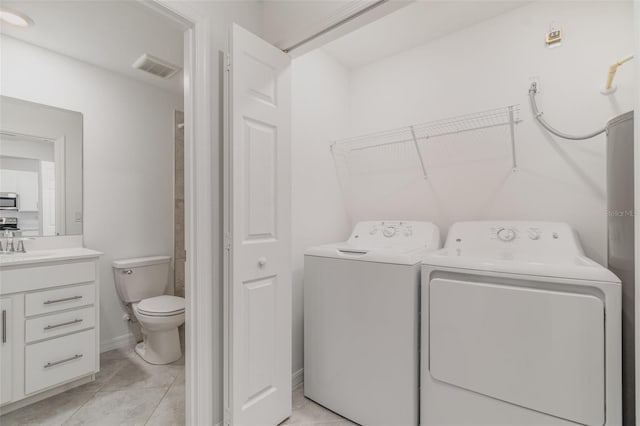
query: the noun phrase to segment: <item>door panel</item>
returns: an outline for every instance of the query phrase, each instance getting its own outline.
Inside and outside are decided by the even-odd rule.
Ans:
[[[429,283],[429,371],[434,379],[534,410],[586,425],[603,425],[605,418],[604,304],[600,298],[591,295],[436,278]]]
[[[226,149],[226,197],[225,230],[228,240],[225,263],[225,423],[235,425],[276,425],[291,413],[291,277],[290,254],[290,59],[286,54],[234,24],[231,36],[231,60],[229,80],[229,132]]]
[[[245,136],[244,147],[246,158],[246,203],[245,216],[246,220],[245,229],[245,242],[249,240],[253,241],[276,238],[276,230],[277,204],[276,193],[277,171],[275,162],[277,155],[277,134],[276,127],[244,117],[245,122],[244,131]]]

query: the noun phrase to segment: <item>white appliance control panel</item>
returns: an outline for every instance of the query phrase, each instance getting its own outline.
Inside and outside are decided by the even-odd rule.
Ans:
[[[556,231],[551,231],[535,226],[523,227],[511,226],[490,227],[490,239],[496,239],[503,242],[512,242],[520,238],[528,239],[534,241],[540,240],[543,236],[547,235],[554,239],[560,239],[560,233]]]
[[[352,233],[348,241],[349,245],[357,247],[380,248],[414,249],[424,247],[438,247],[440,240],[439,229],[433,224],[428,222],[410,221],[364,221],[356,224]]]
[[[496,230],[496,235],[499,240],[506,242],[509,242],[514,241],[517,235],[517,230],[513,228],[505,228],[503,227]]]
[[[545,232],[545,230],[538,227],[525,227],[501,226],[499,227],[492,227],[490,230],[490,234],[492,238],[505,242],[512,242],[519,238],[527,238],[534,241],[540,240]],[[554,239],[558,239],[560,235],[558,232],[551,232],[550,234]]]
[[[582,249],[574,231],[568,224],[556,222],[512,221],[479,221],[475,222],[460,222],[455,224],[450,228],[444,248],[453,248],[464,251],[498,251],[502,253],[510,252],[515,253],[537,253],[552,256],[556,253],[565,255],[569,253],[583,255]]]

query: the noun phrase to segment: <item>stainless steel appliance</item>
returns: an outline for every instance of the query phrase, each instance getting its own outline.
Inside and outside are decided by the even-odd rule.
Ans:
[[[622,324],[623,346],[622,350],[623,398],[623,424],[627,426],[636,425],[635,400],[635,314],[634,299],[635,295],[634,242],[634,218],[635,214],[634,189],[634,115],[632,110],[610,120],[606,127],[607,135],[607,177],[608,267],[622,280]]]
[[[12,232],[13,237],[21,237],[21,231],[18,224],[18,217],[0,217],[0,238],[3,232],[7,230]]]
[[[19,197],[17,193],[7,192],[0,192],[0,210],[19,210]]]

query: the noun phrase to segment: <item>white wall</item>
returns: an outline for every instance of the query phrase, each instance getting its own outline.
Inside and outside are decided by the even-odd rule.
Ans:
[[[621,68],[616,78],[619,90],[609,97],[600,94],[609,65],[634,51],[631,2],[536,2],[394,56],[354,70],[351,74],[351,134],[361,134],[520,103],[522,123],[516,129],[517,158],[520,166],[515,174],[510,171],[511,151],[507,132],[467,134],[463,137],[435,140],[423,146],[429,179],[425,182],[419,173],[417,160],[406,152],[381,152],[382,156],[369,158],[369,169],[385,170],[385,174],[375,173],[352,181],[350,210],[355,220],[386,218],[424,219],[434,221],[445,231],[452,222],[476,219],[529,219],[565,221],[578,230],[587,254],[603,264],[606,258],[606,241],[604,135],[582,142],[567,141],[553,137],[537,125],[531,113],[527,95],[530,77],[537,76],[542,84],[538,102],[548,121],[565,132],[579,134],[603,127],[609,118],[633,108],[633,61]],[[562,46],[549,49],[543,42],[545,33],[554,20],[566,33]],[[407,173],[394,170],[394,161],[406,170],[410,160],[413,168]]]
[[[129,338],[128,324],[122,320],[123,308],[115,291],[111,263],[113,259],[160,254],[172,255],[173,245],[173,114],[175,109],[180,109],[182,102],[179,96],[73,59],[7,37],[2,35],[1,72],[1,94],[30,101],[81,112],[83,116],[84,204],[84,242],[87,247],[104,252],[100,262],[100,283],[101,341],[104,346]]]
[[[330,150],[330,142],[345,133],[348,128],[349,82],[347,70],[340,64],[321,50],[317,50],[294,60],[292,64],[292,185],[293,325],[293,347],[292,370],[299,375],[303,365],[303,252],[311,246],[343,240],[350,233],[350,224],[343,205],[341,193]],[[296,375],[295,380],[303,378]]]

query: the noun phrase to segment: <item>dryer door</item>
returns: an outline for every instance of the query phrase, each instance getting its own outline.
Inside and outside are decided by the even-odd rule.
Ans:
[[[604,303],[597,296],[524,287],[435,278],[431,281],[429,287],[429,371],[435,379],[514,404],[586,425],[603,425],[605,417]]]

